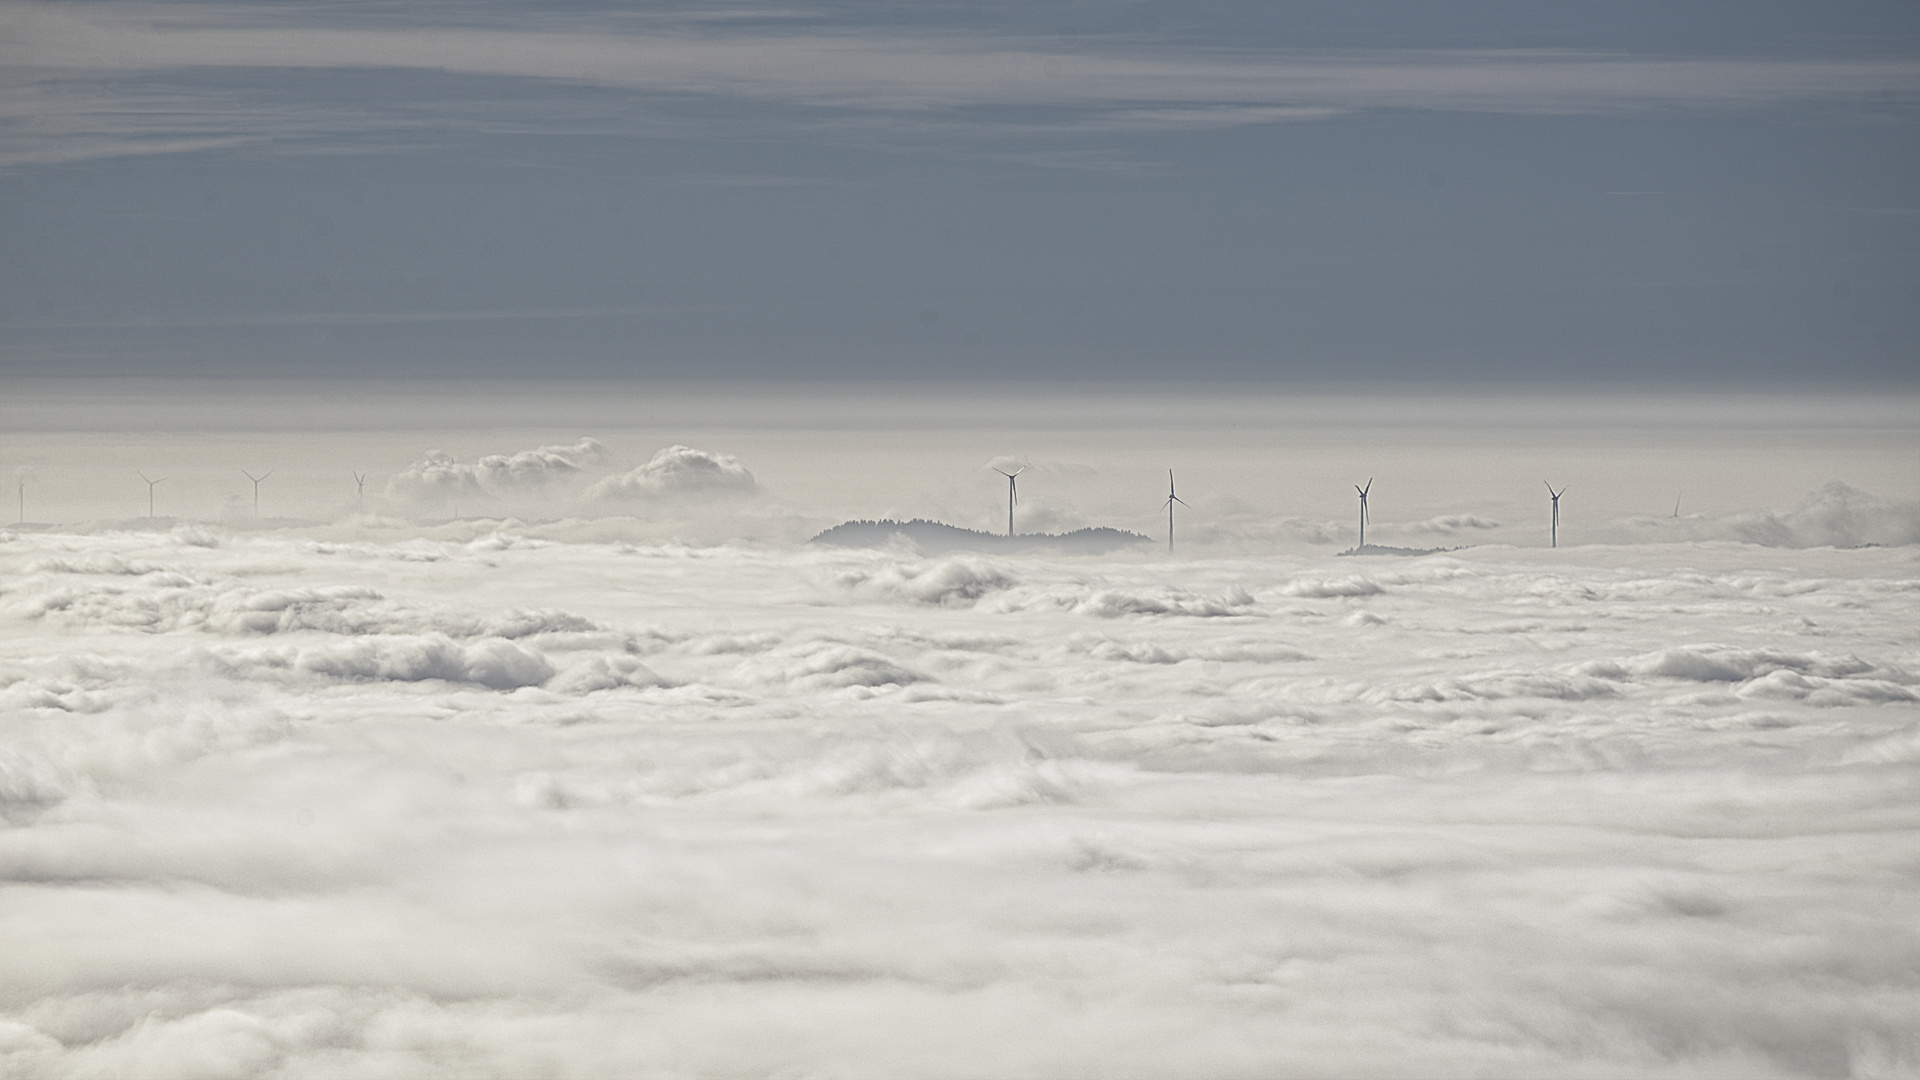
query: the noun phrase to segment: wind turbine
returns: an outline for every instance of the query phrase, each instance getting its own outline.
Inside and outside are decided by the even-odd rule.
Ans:
[[[1552,537],[1551,546],[1557,548],[1557,529],[1559,513],[1559,498],[1567,490],[1564,486],[1556,493],[1549,482],[1545,485],[1550,494],[1552,505]]]
[[[1681,499],[1681,495],[1676,495],[1676,499],[1672,513],[1672,518],[1677,518]]]
[[[19,501],[19,523],[24,524],[24,487],[25,481],[24,476],[17,476],[17,480]]]
[[[359,503],[359,512],[364,514],[364,484],[368,474],[355,471],[351,471],[356,481],[357,491]]]
[[[248,470],[241,469],[242,473],[252,481],[254,489],[254,514],[257,520],[259,516],[259,485],[261,481],[272,475],[272,470],[256,478]]]
[[[149,519],[154,518],[154,489],[157,484],[170,478],[164,477],[156,479],[147,478],[142,470],[136,470],[137,474],[149,485]]]
[[[1189,506],[1175,494],[1173,469],[1169,469],[1169,493],[1165,505],[1168,514],[1169,524],[1168,538],[1169,552],[1173,550],[1174,530],[1174,504],[1178,503],[1183,506]]]
[[[1357,549],[1365,547],[1364,532],[1368,517],[1368,498],[1373,478],[1370,477],[1365,487],[1356,485],[1355,489],[1359,497],[1359,544]]]
[[[1004,470],[995,467],[995,471],[1006,477],[1009,482],[1009,516],[1008,535],[1010,539],[1014,537],[1014,507],[1017,502],[1017,482],[1015,478],[1026,470],[1028,466],[1023,466],[1012,473],[1008,473]]]

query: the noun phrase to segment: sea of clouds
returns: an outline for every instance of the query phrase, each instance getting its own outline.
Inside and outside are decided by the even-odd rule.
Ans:
[[[1911,408],[1899,402],[1477,401],[1212,397],[641,391],[349,394],[26,387],[0,404],[21,524],[0,528],[0,1077],[656,1076],[1910,1076],[1920,1072],[1920,802],[1920,521]],[[931,517],[990,532],[1006,527],[1000,465],[1020,474],[1019,531],[1124,527],[1152,541],[1104,556],[829,548],[806,539],[847,519]],[[1354,558],[1354,484],[1376,475],[1368,541],[1441,554]],[[1544,478],[1566,486],[1559,549],[1550,549]],[[1165,548],[1166,469],[1179,469],[1178,548]]]
[[[627,466],[591,439],[486,455],[426,454],[385,481],[376,510],[313,526],[44,526],[0,532],[0,1072],[19,1077],[1408,1075],[1903,1076],[1920,1071],[1920,802],[1920,554],[1911,507],[1836,484],[1782,510],[1613,521],[1609,543],[1554,549],[1494,543],[1417,559],[1339,559],[1331,544],[1261,555],[1242,536],[1171,557],[1158,548],[1080,559],[817,548],[741,459],[676,444]],[[1506,528],[1478,510],[1387,535],[1447,547]],[[715,543],[646,537],[651,520],[729,521]],[[485,502],[566,508],[563,517],[470,519]]]

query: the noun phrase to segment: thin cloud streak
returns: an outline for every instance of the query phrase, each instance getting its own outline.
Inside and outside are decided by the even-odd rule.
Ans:
[[[917,114],[949,110],[1078,110],[1063,123],[1089,130],[1254,124],[1317,119],[1370,108],[1540,115],[1604,114],[1659,109],[1744,109],[1865,99],[1886,108],[1920,99],[1920,63],[1908,60],[1821,60],[1689,57],[1641,59],[1606,53],[1530,50],[1424,50],[1282,53],[1216,49],[1096,52],[1087,41],[1066,52],[1022,39],[973,33],[715,31],[708,23],[631,31],[626,25],[522,30],[487,27],[313,26],[271,9],[190,7],[157,17],[129,10],[12,5],[0,17],[0,65],[15,72],[0,98],[9,133],[0,139],[0,160],[18,163],[57,155],[6,146],[58,136],[133,139],[152,132],[135,106],[101,100],[97,79],[228,71],[236,85],[168,96],[168,125],[203,137],[270,131],[293,119],[279,109],[220,105],[271,69],[383,69],[449,73],[834,111]],[[972,124],[997,132],[1059,128],[1062,116],[969,116]],[[367,126],[372,120],[361,107],[317,124]],[[148,101],[152,87],[123,88],[120,99]]]
[[[211,318],[133,318],[56,322],[21,322],[14,324],[17,329],[36,331],[75,329],[206,329],[257,327],[336,326],[372,326],[491,321],[595,319],[637,317],[714,310],[713,305],[625,305],[584,307],[364,312],[342,311],[298,313],[272,313]]]

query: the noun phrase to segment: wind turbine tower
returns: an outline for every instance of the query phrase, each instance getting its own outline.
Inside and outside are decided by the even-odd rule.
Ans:
[[[154,518],[154,487],[170,478],[165,477],[154,479],[146,477],[143,471],[136,470],[137,474],[146,482],[149,488],[149,519]]]
[[[259,518],[259,482],[272,475],[272,470],[255,478],[251,473],[243,469],[242,473],[253,483],[254,493],[254,517]]]
[[[19,523],[24,524],[24,477],[17,477],[19,504]]]
[[[1551,513],[1551,546],[1557,548],[1557,529],[1559,513],[1559,499],[1566,489],[1564,485],[1557,493],[1548,482],[1546,486],[1550,494],[1552,508]]]
[[[359,512],[364,515],[364,485],[368,474],[354,471],[352,473],[356,481],[357,493],[359,505]]]
[[[1371,484],[1374,479],[1370,477],[1365,487],[1354,486],[1359,498],[1359,548],[1365,548],[1364,530],[1368,519],[1368,500]]]
[[[1182,506],[1189,506],[1175,494],[1173,469],[1169,469],[1169,493],[1165,505],[1169,520],[1168,537],[1169,551],[1173,551],[1174,533],[1174,504],[1178,503]]]
[[[1008,473],[1004,470],[995,467],[995,471],[1006,477],[1009,483],[1008,535],[1010,539],[1014,537],[1014,507],[1017,502],[1017,475],[1026,471],[1027,466],[1023,466],[1012,473]]]

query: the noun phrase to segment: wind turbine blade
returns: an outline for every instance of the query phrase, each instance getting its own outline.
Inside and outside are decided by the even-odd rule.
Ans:
[[[1170,502],[1176,502],[1183,506],[1190,506],[1176,496],[1170,496]]]

